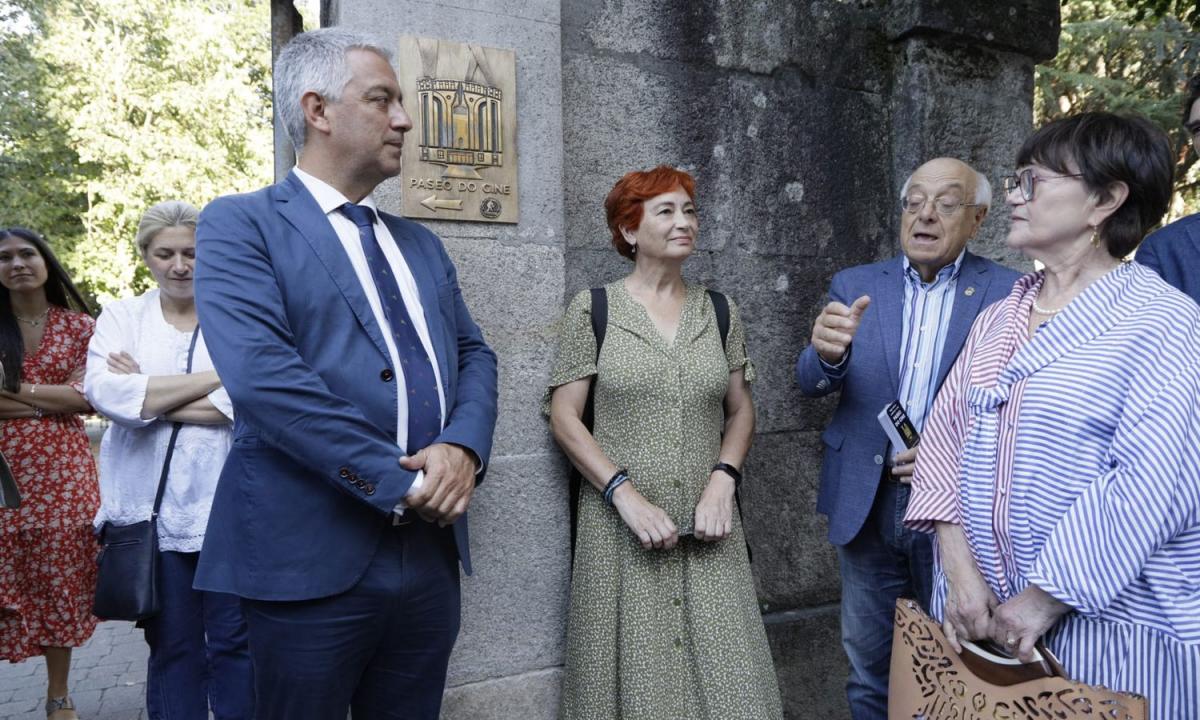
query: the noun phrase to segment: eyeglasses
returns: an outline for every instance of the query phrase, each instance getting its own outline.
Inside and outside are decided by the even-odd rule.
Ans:
[[[937,197],[932,199],[935,211],[940,215],[945,217],[952,216],[962,207],[977,207],[981,205],[974,203],[966,203],[961,200],[950,197]],[[921,194],[910,194],[900,200],[903,211],[913,214],[920,213],[931,199]]]
[[[1044,182],[1069,178],[1080,178],[1083,174],[1068,174],[1051,177],[1042,177],[1035,174],[1032,168],[1028,168],[1018,173],[1003,178],[1003,186],[1006,194],[1012,193],[1015,189],[1019,188],[1022,196],[1027,203],[1034,199],[1037,182]]]

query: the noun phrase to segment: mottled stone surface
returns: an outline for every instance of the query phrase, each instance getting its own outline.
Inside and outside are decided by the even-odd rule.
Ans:
[[[558,716],[562,672],[559,667],[545,670],[449,688],[445,697],[441,716],[443,720],[555,720]]]
[[[817,606],[837,601],[839,581],[836,554],[825,540],[827,525],[823,517],[814,512],[819,476],[821,443],[818,432],[760,434],[745,469],[745,479],[741,494],[761,607],[766,614],[797,608]]]
[[[845,696],[845,686],[848,664],[841,650],[837,605],[823,605],[767,616],[766,631],[774,658],[787,720],[850,720]]]
[[[562,666],[569,570],[566,549],[569,545],[566,523],[561,521],[566,505],[566,466],[557,454],[506,456],[494,459],[471,507],[472,556],[475,574],[463,580],[462,630],[452,658],[448,685],[455,686]]]

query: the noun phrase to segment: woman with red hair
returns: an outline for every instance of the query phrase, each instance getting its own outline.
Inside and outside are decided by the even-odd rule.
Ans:
[[[754,433],[755,413],[749,388],[755,372],[746,354],[744,332],[736,307],[700,286],[683,281],[682,266],[695,249],[698,228],[693,179],[685,172],[664,166],[626,174],[604,202],[615,249],[634,264],[631,274],[604,287],[607,321],[600,350],[592,324],[592,291],[576,294],[566,313],[546,407],[554,437],[588,484],[580,494],[561,718],[595,720],[693,717],[770,719],[782,717],[778,687],[754,589],[740,518],[734,510],[736,485]],[[593,393],[594,425],[590,432],[582,420],[590,389]]]

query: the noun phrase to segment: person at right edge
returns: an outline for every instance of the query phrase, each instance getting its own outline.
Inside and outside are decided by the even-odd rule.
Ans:
[[[1194,213],[1165,226],[1148,236],[1137,249],[1136,260],[1159,274],[1167,282],[1181,290],[1195,301],[1200,302],[1200,213]],[[1187,95],[1183,110],[1183,125],[1195,152],[1200,155],[1200,73],[1190,79],[1187,85]]]
[[[1167,136],[1148,119],[1092,112],[1049,122],[1027,139],[1016,156],[1016,173],[1004,182],[1012,217],[1007,243],[1043,266],[1014,285],[1009,296],[980,316],[933,407],[914,476],[912,500],[904,520],[909,529],[936,534],[938,551],[931,616],[941,621],[949,643],[957,650],[959,638],[994,640],[1028,663],[1040,637],[1074,680],[1147,696],[1152,720],[1200,719],[1200,307],[1140,263],[1125,261],[1150,226],[1161,220],[1172,195],[1172,153]]]
[[[965,250],[988,214],[992,191],[985,177],[960,160],[939,157],[922,165],[908,178],[901,192],[901,256],[837,272],[829,290],[830,301],[814,323],[811,343],[799,356],[795,370],[801,393],[813,398],[840,391],[837,409],[822,437],[826,448],[816,509],[829,518],[829,540],[837,547],[842,581],[841,626],[843,645],[850,662],[847,696],[853,720],[886,720],[895,601],[900,597],[914,597],[927,608],[932,585],[932,546],[927,536],[904,529],[899,522],[907,505],[916,450],[892,448],[876,417],[884,407],[898,400],[919,432],[934,398],[979,312],[1008,293],[1019,274]]]
[[[675,720],[683,717],[734,720],[781,720],[782,711],[778,685],[756,596],[740,517],[735,507],[735,488],[754,433],[755,414],[749,387],[755,371],[746,354],[744,328],[735,304],[728,302],[728,331],[722,348],[721,323],[713,299],[703,286],[684,282],[681,268],[696,246],[698,223],[692,176],[671,166],[627,173],[615,184],[604,204],[615,250],[633,263],[632,273],[607,285],[607,329],[597,358],[597,339],[591,324],[591,291],[578,292],[566,311],[556,362],[544,403],[555,439],[586,480],[578,499],[578,535],[572,576],[561,720]],[[592,433],[581,421],[591,383],[595,383]]]

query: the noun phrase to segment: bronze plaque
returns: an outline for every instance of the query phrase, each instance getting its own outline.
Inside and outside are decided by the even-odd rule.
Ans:
[[[398,78],[414,128],[406,134],[403,152],[402,189],[402,214],[410,218],[510,223],[518,223],[515,84],[515,52],[437,39],[400,36],[397,58]]]

